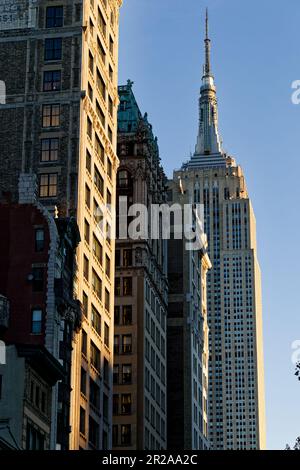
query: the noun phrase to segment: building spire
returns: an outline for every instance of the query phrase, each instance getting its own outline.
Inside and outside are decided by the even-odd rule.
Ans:
[[[202,84],[200,92],[199,109],[199,129],[197,143],[194,156],[222,154],[221,141],[218,130],[218,110],[215,84],[211,69],[211,41],[209,37],[209,32],[208,9],[206,9],[205,28],[205,37],[204,41],[205,47],[205,57],[204,70],[202,80]]]

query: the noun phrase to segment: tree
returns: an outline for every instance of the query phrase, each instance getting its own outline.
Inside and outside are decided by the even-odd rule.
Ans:
[[[300,438],[299,436],[296,440],[294,447],[294,450],[300,450]]]
[[[295,372],[296,377],[297,375],[299,382],[300,380],[300,363],[299,361],[296,365]]]

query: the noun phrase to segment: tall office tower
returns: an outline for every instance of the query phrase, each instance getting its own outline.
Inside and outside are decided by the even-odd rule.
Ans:
[[[0,27],[0,51],[1,79],[6,84],[6,105],[0,105],[0,133],[1,151],[0,174],[0,192],[10,192],[14,198],[20,172],[38,174],[40,202],[54,214],[76,217],[82,240],[77,252],[78,272],[75,288],[78,298],[82,303],[84,314],[83,328],[80,341],[74,344],[72,378],[71,448],[95,449],[111,447],[111,420],[113,344],[114,241],[110,237],[110,223],[100,229],[101,205],[115,203],[115,182],[118,160],[116,155],[118,94],[117,85],[119,9],[122,0],[59,0],[55,3],[49,0],[17,0],[9,2],[0,2],[4,15]]]
[[[175,214],[173,226],[171,226],[171,238],[168,243],[168,269],[169,295],[167,329],[167,400],[168,422],[167,430],[168,440],[168,449],[184,449],[205,450],[209,449],[207,408],[208,396],[208,338],[206,277],[211,265],[207,252],[207,240],[201,229],[200,221],[195,212],[193,216],[193,225],[198,236],[199,245],[190,250],[187,245],[189,241],[184,238],[176,239],[174,235]],[[177,204],[182,216],[184,209],[193,207],[193,192],[183,191],[179,179],[168,182],[168,197],[169,203],[174,209]]]
[[[132,90],[132,82],[128,81],[127,85],[119,87],[120,105],[118,116],[118,155],[120,159],[120,166],[117,176],[117,199],[127,198],[128,211],[133,204],[143,204],[149,213],[149,220],[143,219],[136,235],[127,232],[127,224],[117,240],[116,246],[115,311],[113,413],[113,449],[149,449],[153,450],[166,449],[166,320],[167,302],[166,241],[162,241],[161,231],[156,238],[151,236],[150,232],[153,221],[150,216],[150,208],[152,204],[161,204],[166,200],[165,177],[160,162],[157,140],[154,136],[146,115],[142,116]],[[134,223],[139,214],[133,211],[128,220]],[[123,211],[119,211],[117,219],[122,223]]]
[[[210,352],[209,369],[209,436],[213,449],[265,449],[265,414],[262,315],[260,270],[257,257],[255,218],[247,190],[242,169],[223,151],[218,130],[218,120],[216,90],[210,64],[210,41],[208,35],[208,22],[206,18],[205,64],[200,95],[199,108],[200,113],[198,138],[195,153],[179,172],[175,172],[175,179],[181,178],[183,189],[193,196],[194,203],[204,203],[205,230],[208,238],[209,254],[213,267],[208,276],[208,295],[209,347]]]

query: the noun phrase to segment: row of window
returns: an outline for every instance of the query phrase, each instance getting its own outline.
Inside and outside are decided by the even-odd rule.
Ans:
[[[101,370],[101,353],[99,349],[94,342],[90,339],[90,363],[99,374]],[[82,329],[82,336],[81,351],[84,357],[87,358],[88,352],[88,337],[86,332]],[[109,347],[109,327],[105,322],[104,327],[104,342],[105,346]],[[106,367],[108,366],[108,361],[104,358],[104,367],[103,376],[107,375]]]

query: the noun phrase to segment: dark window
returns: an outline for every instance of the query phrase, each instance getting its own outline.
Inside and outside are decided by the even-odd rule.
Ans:
[[[93,305],[92,308],[92,326],[95,330],[100,337],[101,335],[101,317],[99,313],[95,307]]]
[[[91,417],[89,417],[89,441],[95,448],[99,448],[99,426],[97,422]]]
[[[118,335],[115,335],[114,338],[114,354],[119,354],[119,352],[120,340]]]
[[[111,205],[112,203],[112,197],[111,193],[107,188],[107,200],[106,198],[107,205]]]
[[[124,296],[128,296],[132,295],[132,278],[128,277],[124,277],[123,280],[123,294]]]
[[[116,279],[115,277],[115,296],[120,296],[121,294],[121,280],[118,276]]]
[[[81,347],[81,351],[84,356],[87,356],[87,334],[83,329],[82,332]]]
[[[113,57],[114,51],[114,42],[111,36],[110,35],[109,48],[110,53]]]
[[[90,402],[99,412],[100,406],[100,388],[95,381],[90,378]]]
[[[44,269],[42,268],[32,268],[32,272],[33,278],[32,283],[33,291],[35,292],[39,292],[43,291],[44,285]]]
[[[44,73],[43,86],[43,91],[47,92],[50,91],[60,91],[61,87],[61,73],[60,69],[55,71],[45,71]]]
[[[44,450],[45,444],[45,438],[43,434],[29,423],[27,423],[26,436],[26,450]]]
[[[90,189],[86,183],[85,188],[85,202],[88,208],[90,208],[90,205],[91,193]]]
[[[44,250],[45,244],[45,238],[44,229],[40,228],[42,229],[36,229],[35,232],[35,251],[37,252],[41,252]]]
[[[109,400],[106,394],[104,392],[103,394],[103,417],[106,422],[108,421],[108,418]]]
[[[80,389],[82,394],[86,395],[86,381],[87,375],[86,371],[82,368],[81,369],[81,387]]]
[[[108,128],[108,137],[111,143],[113,142],[113,134],[111,129],[109,125]],[[111,179],[111,175],[109,175],[110,177]]]
[[[105,81],[104,81],[98,68],[97,69],[97,86],[99,89],[103,99],[105,100],[106,98],[106,88]]]
[[[126,170],[120,170],[118,173],[117,185],[120,189],[124,188],[128,188],[130,187],[132,183],[132,179],[130,173]]]
[[[55,172],[51,174],[41,174],[40,176],[40,180],[39,195],[41,198],[52,197],[56,197],[57,195],[57,186],[58,176]]]
[[[101,123],[103,126],[104,128],[105,126],[105,115],[100,105],[99,104],[98,100],[96,100],[96,111]]]
[[[119,395],[115,394],[113,396],[113,415],[118,415],[119,413]]]
[[[32,319],[31,332],[34,334],[41,334],[42,332],[42,310],[40,309],[33,309],[32,312]]]
[[[110,64],[109,67],[109,76],[111,81],[113,81],[113,70]]]
[[[101,43],[98,36],[97,41],[97,43],[98,51],[100,55],[102,61],[105,65],[106,56],[106,53],[104,48]]]
[[[122,315],[122,324],[125,325],[131,325],[132,323],[132,306],[130,305],[125,305],[123,306]]]
[[[87,257],[85,255],[84,257],[83,270],[84,277],[88,282],[89,278],[89,261]]]
[[[44,128],[47,127],[58,127],[60,124],[60,105],[58,104],[53,104],[49,105],[43,105],[42,113],[42,125]]]
[[[90,51],[89,54],[89,69],[91,72],[93,76],[94,68],[94,58],[92,54],[91,53]]]
[[[109,372],[110,368],[108,360],[105,358],[104,357],[103,369],[103,373],[104,381],[107,385],[109,382]]]
[[[89,244],[90,240],[90,226],[86,219],[84,222],[84,237],[85,241]]]
[[[94,183],[96,187],[100,193],[103,198],[104,195],[104,180],[101,175],[95,164],[94,169]]]
[[[47,7],[46,12],[46,28],[62,27],[63,25],[63,6],[54,6],[52,7]]]
[[[130,384],[132,381],[132,368],[131,364],[123,365],[122,366],[122,383],[125,384]]]
[[[132,352],[132,335],[123,335],[122,338],[122,353],[125,354],[131,354]]]
[[[123,252],[123,266],[125,267],[132,266],[132,249],[124,249]]]
[[[86,154],[86,169],[87,169],[90,174],[91,172],[91,155],[89,151],[87,149]]]
[[[120,321],[120,306],[115,306],[114,309],[114,323],[115,325],[119,325]]]
[[[119,365],[114,365],[113,368],[113,384],[115,385],[119,383]]]
[[[42,162],[57,161],[58,159],[59,147],[59,139],[57,138],[51,138],[47,139],[42,139],[41,142],[41,160]]]
[[[45,53],[44,57],[45,61],[54,60],[61,60],[62,56],[62,38],[47,38],[49,39],[45,39]]]
[[[88,95],[91,101],[92,103],[93,101],[93,89],[91,85],[90,84],[89,82],[88,85]]]
[[[115,250],[115,263],[116,267],[120,267],[120,262],[121,258],[120,254],[120,250],[116,249],[118,250]]]
[[[127,446],[131,445],[131,425],[127,424],[129,425],[121,425],[121,445]]]
[[[91,364],[99,373],[100,371],[100,351],[95,344],[91,341],[91,354],[90,358]]]
[[[92,280],[92,287],[94,292],[98,297],[101,301],[102,297],[102,282],[99,276],[98,276],[94,270],[93,269]]]
[[[100,29],[104,36],[106,36],[106,22],[100,9],[98,7],[98,21],[99,29]]]
[[[102,266],[102,256],[103,250],[102,246],[94,234],[93,239],[93,253],[95,257]]]
[[[109,327],[105,322],[104,324],[104,343],[108,348],[109,346]]]
[[[129,414],[131,413],[131,409],[132,401],[131,394],[122,394],[121,399],[121,413],[124,414]]]
[[[92,140],[92,122],[90,118],[88,116],[87,119],[87,133],[90,139]]]
[[[105,155],[105,150],[97,134],[95,136],[95,148],[96,152],[100,158],[101,161],[104,165]]]
[[[111,266],[110,259],[107,254],[106,256],[106,264],[105,268],[106,276],[110,277],[111,270]]]
[[[80,408],[80,433],[84,435],[85,435],[86,419],[86,414],[85,410],[81,407]]]
[[[109,95],[108,103],[108,107],[110,115],[113,116],[113,101],[111,97]]]

